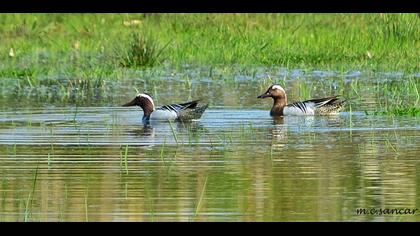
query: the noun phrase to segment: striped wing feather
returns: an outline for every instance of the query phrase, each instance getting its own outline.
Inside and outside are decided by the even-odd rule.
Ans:
[[[314,103],[315,105],[315,107],[321,107],[327,105],[334,105],[339,98],[337,97],[339,96],[333,96],[329,97],[316,99],[307,100],[302,103]]]
[[[283,111],[290,114],[297,115],[302,114],[313,115],[316,109],[316,111],[320,111],[320,113],[328,113],[340,108],[343,102],[340,102],[338,96],[330,96],[332,97],[328,97],[316,99],[312,99],[301,102],[295,102],[287,105],[287,111],[285,110]],[[327,109],[327,108],[331,108],[332,109]]]
[[[178,113],[179,112],[186,109],[194,109],[196,108],[198,103],[201,100],[195,100],[193,101],[184,103],[176,104],[172,104],[164,105],[162,106],[157,108],[157,110],[165,110],[174,111]]]

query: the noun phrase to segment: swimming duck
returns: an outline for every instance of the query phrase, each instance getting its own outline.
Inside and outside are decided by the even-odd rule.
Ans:
[[[139,106],[142,108],[143,112],[142,122],[146,124],[150,122],[150,120],[171,120],[182,121],[199,119],[202,115],[208,106],[208,104],[197,106],[200,100],[196,100],[184,103],[164,105],[156,108],[155,107],[152,97],[146,93],[139,93],[133,100],[123,105],[124,107],[131,106]]]
[[[256,98],[265,98],[269,97],[273,98],[274,102],[270,114],[272,116],[288,116],[311,115],[333,115],[338,113],[344,106],[344,100],[339,100],[338,96],[334,96],[322,98],[296,102],[288,104],[287,101],[286,91],[279,85],[275,84],[270,86],[266,92]]]

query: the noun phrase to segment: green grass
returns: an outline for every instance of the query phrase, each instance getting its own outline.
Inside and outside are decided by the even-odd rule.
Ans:
[[[22,83],[38,86],[37,80],[39,76],[67,78],[76,76],[83,79],[78,82],[78,86],[100,86],[101,81],[93,78],[120,78],[129,73],[136,73],[132,69],[168,64],[175,67],[184,64],[222,67],[228,65],[268,66],[279,65],[291,68],[346,69],[363,68],[376,71],[389,70],[418,71],[419,59],[420,19],[417,14],[267,14],[262,14],[1,14],[0,19],[0,33],[2,40],[0,47],[0,77],[20,78]]]
[[[326,77],[318,80],[308,80],[307,75],[297,78],[299,91],[293,85],[286,74],[283,79],[275,77],[279,67],[283,67],[290,71],[297,69],[304,71],[318,70],[342,72],[361,71],[369,77],[370,72],[376,77],[376,72],[401,72],[409,76],[419,71],[420,21],[418,14],[0,14],[0,35],[2,39],[0,46],[0,106],[9,107],[11,100],[19,100],[18,107],[39,104],[82,104],[86,106],[98,103],[116,104],[115,85],[120,85],[121,81],[134,87],[142,85],[129,78],[139,78],[145,81],[141,90],[154,91],[155,102],[160,103],[161,96],[157,96],[157,88],[168,82],[169,78],[179,79],[185,83],[185,89],[198,93],[193,81],[199,78],[219,80],[226,86],[236,86],[235,75],[250,76],[259,82],[260,91],[264,91],[269,83],[276,82],[287,88],[290,99],[309,99],[324,88],[326,97],[334,93],[361,100],[375,93],[375,101],[379,101],[380,106],[371,111],[377,114],[416,115],[419,99],[418,78],[409,78],[400,85],[400,81],[391,81],[373,83],[371,79],[364,81],[340,79],[335,82]],[[261,79],[260,66],[265,68],[266,78]],[[75,122],[78,111],[76,106],[73,122]],[[184,67],[195,68],[192,73]],[[176,133],[171,130],[177,143]],[[369,90],[374,85],[375,91]]]
[[[380,111],[366,112],[366,114],[371,115],[382,115],[401,116],[411,116],[416,117],[420,116],[420,108],[418,107],[399,107],[395,108],[392,108],[388,110]]]
[[[366,114],[371,115],[382,115],[405,116],[413,116],[415,117],[420,116],[420,97],[418,88],[419,82],[419,78],[409,77],[403,80],[389,81],[384,81],[381,83],[377,83],[374,88],[377,97],[379,107],[375,109],[371,112],[365,112]]]
[[[133,68],[142,67],[147,67],[153,66],[161,62],[160,57],[163,51],[169,44],[168,42],[164,47],[159,47],[156,42],[158,40],[146,34],[141,34],[137,32],[132,32],[130,36],[129,42],[129,46],[126,50],[122,49],[116,51],[116,55],[120,58],[118,59],[123,67],[135,67]]]

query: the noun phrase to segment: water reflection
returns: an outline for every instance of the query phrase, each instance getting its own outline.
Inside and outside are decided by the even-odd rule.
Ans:
[[[137,128],[137,127],[131,130],[132,129],[128,130],[127,129],[127,133],[135,136],[149,138],[153,138],[155,135],[154,129],[152,125],[148,124],[144,125],[143,124],[141,128]]]
[[[166,122],[153,122],[148,124],[135,126],[126,129],[126,133],[131,136],[134,136],[139,143],[140,144],[146,142],[146,140],[156,140],[154,139],[161,140],[163,133],[166,138],[170,136],[174,137],[178,135],[192,137],[197,137],[198,134],[208,132],[200,121],[194,121]],[[162,144],[162,142],[157,142],[157,144]]]
[[[213,221],[384,221],[419,221],[419,215],[394,216],[356,215],[355,209],[361,207],[399,207],[416,208],[420,202],[418,196],[418,147],[419,128],[414,117],[371,117],[353,113],[343,113],[339,116],[313,117],[289,117],[271,118],[266,110],[244,109],[209,109],[199,121],[188,122],[160,123],[144,126],[140,123],[136,112],[106,108],[81,108],[74,120],[73,109],[38,109],[31,113],[23,112],[0,114],[0,221],[25,220],[25,212],[29,212],[27,219],[34,221],[103,221],[192,221],[196,220]],[[33,202],[29,209],[26,205],[30,195]]]

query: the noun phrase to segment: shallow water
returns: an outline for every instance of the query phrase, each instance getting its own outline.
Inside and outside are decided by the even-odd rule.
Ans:
[[[233,82],[212,79],[187,70],[181,74],[157,76],[152,82],[147,79],[131,79],[93,92],[96,96],[79,100],[71,100],[75,95],[58,96],[54,87],[24,88],[20,91],[2,87],[0,105],[3,109],[0,114],[0,221],[420,221],[420,214],[373,214],[357,215],[356,208],[373,209],[416,208],[420,206],[419,187],[420,124],[418,118],[405,116],[399,117],[365,115],[365,111],[371,111],[387,98],[374,86],[381,82],[397,87],[402,76],[385,75],[369,78],[356,71],[336,78],[333,72],[313,71],[308,75],[299,70],[291,71],[280,70],[272,76],[274,80],[284,80],[291,101],[305,98],[304,86],[311,87],[311,98],[341,93],[350,98],[345,111],[336,116],[326,117],[287,117],[273,120],[269,115],[271,100],[259,100],[255,98],[272,82],[255,79],[265,73],[264,68],[251,76],[247,74],[234,75]],[[134,107],[118,107],[136,94],[134,86],[154,95],[156,105],[201,98],[210,103],[210,107],[199,121],[184,123],[157,123],[147,126],[141,124],[141,111]],[[358,97],[351,93],[362,81],[366,86],[357,87]],[[184,74],[191,76],[191,81],[185,82]],[[307,80],[299,80],[299,76],[308,76]]]
[[[188,123],[159,123],[144,127],[140,122],[141,112],[134,108],[104,107],[80,107],[76,114],[73,107],[17,109],[0,113],[0,158],[1,188],[0,221],[26,220],[40,221],[190,221],[320,221],[337,220],[341,221],[388,220],[415,221],[420,219],[418,215],[355,215],[356,208],[416,208],[418,204],[419,133],[420,128],[416,119],[404,117],[399,118],[368,116],[358,112],[352,113],[344,112],[334,117],[289,117],[273,120],[266,110],[246,109],[209,109],[199,121]],[[127,146],[127,161],[123,158]]]

